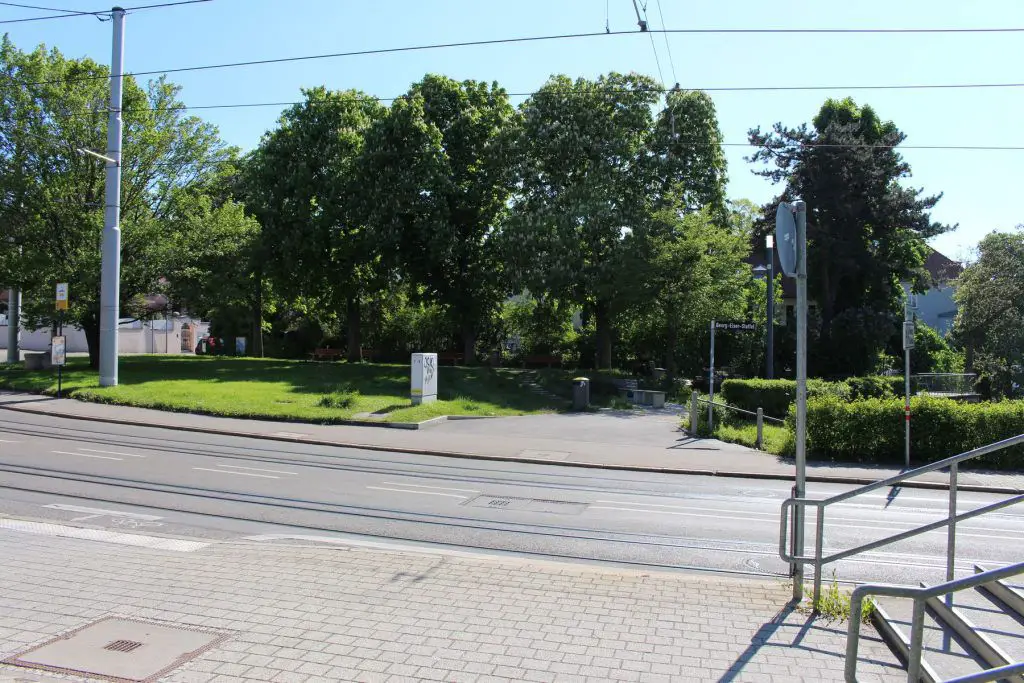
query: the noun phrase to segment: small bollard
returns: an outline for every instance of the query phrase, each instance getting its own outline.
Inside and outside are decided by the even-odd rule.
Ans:
[[[763,408],[758,407],[756,413],[756,449],[763,450]]]
[[[697,436],[698,430],[698,392],[694,390],[691,394],[690,409],[690,432],[692,436]]]

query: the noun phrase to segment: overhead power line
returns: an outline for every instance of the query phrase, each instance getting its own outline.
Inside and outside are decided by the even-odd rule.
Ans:
[[[143,76],[211,70],[349,57],[468,47],[579,39],[608,36],[636,35],[637,31],[590,32],[453,42],[361,50],[242,61],[131,72],[124,75]],[[725,34],[858,33],[992,33],[1024,32],[1024,28],[987,28],[969,29],[963,28],[935,29],[757,29],[648,29],[652,33],[679,34]],[[40,85],[81,80],[94,80],[106,78],[105,76],[87,76],[76,79],[64,79],[35,83],[27,83],[24,85]],[[159,4],[133,8],[138,9],[204,2],[211,0],[188,0],[184,2]]]
[[[101,17],[110,15],[112,10],[86,11],[76,11],[7,2],[0,2],[1,5],[34,9],[53,12],[63,12],[63,14],[57,14],[16,19],[0,20],[0,24],[9,24],[31,22],[74,17],[88,16]],[[127,7],[122,8],[127,12],[143,10],[209,2],[213,0],[177,0],[179,1]]]

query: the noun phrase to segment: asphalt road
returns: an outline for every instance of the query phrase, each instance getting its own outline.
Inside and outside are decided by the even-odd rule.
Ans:
[[[778,558],[779,510],[790,489],[790,482],[638,473],[431,457],[296,444],[104,424],[0,411],[0,518],[0,529],[27,519],[141,535],[272,542],[279,538],[444,545],[474,552],[500,552],[648,566],[733,571],[785,577],[789,568]],[[829,510],[825,548],[838,551],[944,517],[946,493],[915,489],[882,490]],[[833,566],[841,580],[911,582],[943,579],[946,532],[942,529]],[[962,523],[958,528],[958,568],[969,573],[971,563],[1005,564],[1024,556],[1024,505]],[[973,493],[960,495],[961,512],[1005,497]],[[822,498],[850,487],[811,483],[808,495]]]

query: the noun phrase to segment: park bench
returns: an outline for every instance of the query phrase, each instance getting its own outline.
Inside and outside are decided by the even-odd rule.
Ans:
[[[360,358],[365,361],[369,361],[372,362],[379,352],[375,349],[361,348],[360,351]]]
[[[331,361],[339,359],[343,355],[343,351],[340,349],[333,349],[328,347],[315,349],[310,355],[310,361]]]
[[[453,365],[457,365],[463,360],[463,354],[456,352],[439,352],[437,354],[438,364],[442,363],[449,362]]]
[[[523,357],[523,367],[533,367],[542,366],[546,367],[561,366],[562,363],[561,358],[553,355],[532,355]]]

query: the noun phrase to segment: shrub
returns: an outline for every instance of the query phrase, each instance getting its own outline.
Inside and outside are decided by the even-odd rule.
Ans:
[[[860,463],[902,464],[904,449],[904,416],[902,399],[873,399],[845,402],[831,396],[820,396],[808,400],[807,436],[809,457]],[[1024,433],[1024,401],[968,404],[946,399],[920,396],[912,398],[911,450],[912,464],[921,465],[943,459],[981,446]],[[980,457],[970,462],[968,467],[1013,470],[1024,468],[1024,445]],[[786,419],[791,428],[795,417],[792,409]]]
[[[849,389],[851,400],[860,400],[874,398],[889,398],[903,396],[905,379],[901,376],[868,376],[866,377],[852,377],[844,380]]]
[[[348,409],[354,406],[359,397],[359,392],[347,384],[335,388],[331,393],[323,395],[317,403],[320,407],[340,409]]]
[[[790,380],[745,379],[747,380],[727,380],[722,383],[722,395],[726,402],[742,409],[755,412],[758,407],[763,408],[765,415],[782,418],[787,414],[796,397],[796,381]],[[808,397],[830,395],[844,400],[850,397],[849,388],[843,383],[833,383],[811,378],[808,382]]]

